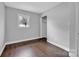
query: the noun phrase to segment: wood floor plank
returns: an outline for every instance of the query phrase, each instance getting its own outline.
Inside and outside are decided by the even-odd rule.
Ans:
[[[20,43],[18,44],[14,44],[6,46],[6,47],[1,56],[2,57],[69,57],[69,56],[68,52],[64,50],[49,43],[43,40],[44,41],[39,41],[31,42],[31,44]],[[29,41],[29,43],[30,43],[30,42]]]

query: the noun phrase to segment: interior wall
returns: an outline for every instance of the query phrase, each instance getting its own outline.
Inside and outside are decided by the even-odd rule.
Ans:
[[[76,26],[75,28],[76,22],[75,23],[76,19],[76,14],[75,3],[73,3],[72,7],[73,5],[73,7],[71,15],[71,20],[70,24],[71,22],[70,27],[70,43],[69,41],[70,46],[70,50],[69,55],[71,56],[75,56],[75,53],[76,49],[75,51],[76,46],[76,42],[75,35],[75,30]]]
[[[12,42],[13,42],[25,40],[30,40],[31,39],[40,37],[40,15],[35,13],[21,10],[13,8],[7,7],[6,8],[6,42],[9,42],[7,43]],[[22,14],[20,13],[30,16],[30,21],[29,19],[30,27],[26,28],[20,28],[18,25],[18,21],[17,14]]]
[[[75,3],[76,9],[76,23],[75,27],[76,25],[75,29],[76,27],[75,32],[75,40],[76,38],[75,43],[75,47],[76,45],[75,49],[72,50],[74,57],[75,56],[79,57],[79,2],[77,2]],[[75,52],[75,50],[76,50],[76,51]],[[74,54],[75,54],[76,55],[74,55]]]
[[[5,7],[3,3],[1,1],[0,4],[0,56],[4,48],[5,42],[4,44],[5,34],[4,36],[5,30],[4,31],[5,23]]]
[[[73,3],[63,3],[58,6],[54,8],[47,12],[43,13],[43,14],[47,15],[48,19],[47,17],[47,36],[48,42],[49,42],[58,46],[68,51],[69,51],[69,45],[70,33],[69,35],[70,31],[70,23],[72,19],[73,21],[74,17],[74,8]]]
[[[78,57],[79,55],[79,2],[74,2],[74,6],[73,4],[74,8],[73,10],[75,10],[72,12],[76,11],[74,12],[76,13],[72,14],[74,18],[71,20],[70,33],[70,49],[69,56],[74,57]]]

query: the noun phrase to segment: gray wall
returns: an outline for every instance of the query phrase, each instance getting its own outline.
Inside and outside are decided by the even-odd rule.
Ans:
[[[76,25],[75,29],[76,27],[75,32],[75,40],[72,40],[76,42],[74,44],[76,45],[74,46],[70,45],[73,47],[75,47],[70,51],[72,52],[72,56],[76,56],[79,57],[79,2],[74,3],[77,5],[75,5],[76,9],[76,17],[75,24],[76,22],[75,27]]]
[[[73,57],[79,57],[79,2],[75,2],[73,5],[74,9],[72,9],[74,14],[72,14],[73,16],[71,21],[70,32],[70,50],[69,55]]]
[[[70,24],[71,20],[74,20],[74,7],[72,3],[63,3],[61,4],[55,8],[54,8],[49,11],[43,14],[46,14],[48,16],[47,21],[47,37],[49,42],[53,44],[57,45],[62,48],[69,51],[69,41],[70,37],[68,36],[70,36],[69,31],[70,33]],[[73,36],[73,35],[72,34],[72,36]]]
[[[26,39],[29,40],[33,38],[40,37],[40,15],[35,13],[30,12],[17,9],[13,8],[6,7],[6,42],[9,42],[7,43],[12,42],[20,41],[25,39],[26,41]],[[18,27],[18,23],[17,14],[20,13],[30,16],[30,27],[28,28],[22,28]]]
[[[4,26],[5,22],[5,8],[3,3],[1,1],[0,4],[0,56],[4,48],[4,38],[5,40],[4,35],[5,31],[4,28],[5,24]]]
[[[71,22],[70,27],[70,41],[69,39],[70,48],[69,46],[70,50],[69,55],[72,56],[76,56],[71,54],[75,54],[75,50],[76,52],[75,47],[76,47],[75,44],[76,44],[75,37],[75,26],[76,22],[75,24],[76,17],[76,13],[74,12],[76,12],[75,8],[75,4],[74,2],[72,6],[74,7],[71,9],[72,14],[71,12],[71,20],[70,24]]]

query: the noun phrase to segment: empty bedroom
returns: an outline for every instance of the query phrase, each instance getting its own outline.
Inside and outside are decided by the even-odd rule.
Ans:
[[[79,34],[79,17],[79,2],[0,2],[0,57],[79,57],[79,42],[78,38]]]

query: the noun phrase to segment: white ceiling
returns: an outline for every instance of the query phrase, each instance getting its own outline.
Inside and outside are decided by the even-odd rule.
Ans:
[[[5,5],[9,7],[20,9],[33,12],[38,13],[42,13],[52,8],[61,3],[62,2],[5,2]]]

